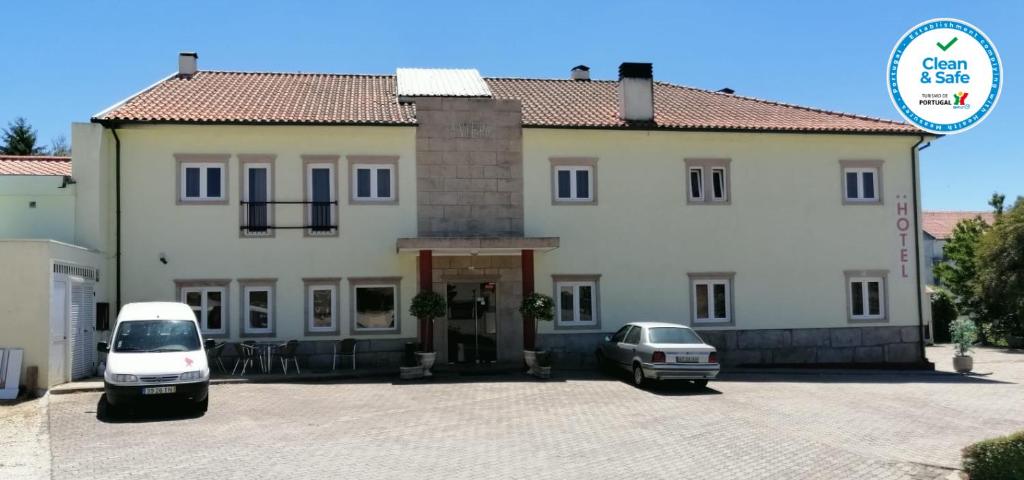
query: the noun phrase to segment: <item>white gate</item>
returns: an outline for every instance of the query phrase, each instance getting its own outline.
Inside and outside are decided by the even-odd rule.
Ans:
[[[76,277],[71,277],[71,351],[72,379],[75,380],[92,376],[94,369],[93,361],[95,349],[93,342],[93,331],[95,327],[95,301],[93,293],[94,288],[92,283]]]
[[[50,336],[51,340],[49,354],[49,376],[47,385],[54,385],[63,383],[67,381],[68,331],[68,284],[65,276],[55,274],[50,299]]]
[[[63,383],[69,379],[75,380],[92,376],[95,370],[95,360],[96,356],[94,340],[95,318],[95,290],[96,271],[90,268],[54,262],[53,271],[53,290],[51,294],[51,349],[50,356],[51,372],[50,376],[51,384]]]

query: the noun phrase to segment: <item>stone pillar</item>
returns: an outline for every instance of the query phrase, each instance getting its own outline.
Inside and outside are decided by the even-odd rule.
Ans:
[[[522,250],[521,255],[522,283],[522,294],[524,298],[534,293],[534,254],[533,250]],[[534,350],[536,337],[535,320],[532,318],[523,316],[523,345],[525,350]]]
[[[420,250],[419,255],[419,292],[425,292],[432,291],[432,250]],[[433,351],[433,322],[423,319],[419,319],[419,330],[418,335],[419,339],[422,344],[423,351]]]

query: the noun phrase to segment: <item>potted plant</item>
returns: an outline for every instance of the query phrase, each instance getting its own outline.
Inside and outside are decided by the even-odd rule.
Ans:
[[[436,360],[436,353],[433,349],[432,328],[433,320],[446,314],[446,299],[441,295],[432,291],[424,290],[413,297],[410,308],[410,314],[422,321],[425,328],[421,329],[423,338],[421,339],[422,350],[415,353],[419,363],[423,368],[423,375],[428,377],[433,375],[430,371]]]
[[[549,296],[538,293],[531,293],[524,298],[520,306],[519,310],[523,317],[528,321],[549,321],[553,319],[554,315],[554,300]],[[524,359],[528,367],[527,373],[543,377],[545,373],[550,376],[550,356],[545,352],[540,352],[533,350],[524,349]],[[538,353],[543,353],[542,358],[546,364],[543,369],[538,369]],[[533,343],[535,346],[536,338]]]
[[[963,373],[970,372],[973,368],[973,358],[968,354],[977,338],[977,328],[974,322],[966,318],[960,318],[950,323],[950,330],[951,340],[954,344],[956,350],[953,359],[953,365],[955,370],[959,373]]]

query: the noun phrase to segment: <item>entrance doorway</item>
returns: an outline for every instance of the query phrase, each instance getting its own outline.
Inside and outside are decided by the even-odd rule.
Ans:
[[[495,282],[462,282],[446,284],[448,309],[447,328],[447,351],[449,363],[494,363],[497,358],[497,303]]]

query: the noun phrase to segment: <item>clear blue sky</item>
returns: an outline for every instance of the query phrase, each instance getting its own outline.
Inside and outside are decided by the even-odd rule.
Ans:
[[[494,2],[324,2],[302,1],[49,2],[41,1],[5,2],[0,37],[5,56],[0,65],[0,124],[24,115],[38,130],[43,143],[60,134],[70,135],[70,122],[80,121],[176,70],[176,52],[195,49],[202,69],[369,73],[393,73],[396,66],[476,67],[486,76],[566,77],[571,66],[586,63],[595,78],[615,78],[617,65],[623,61],[651,61],[658,80],[712,89],[728,86],[742,94],[887,118],[899,118],[886,93],[884,75],[887,58],[898,37],[915,24],[934,17],[957,17],[979,26],[997,44],[1007,76],[998,106],[983,124],[964,134],[942,138],[923,153],[923,204],[926,209],[987,209],[986,201],[994,190],[1013,198],[1024,193],[1024,149],[1019,128],[1024,111],[1017,74],[1024,51],[1024,1],[965,1],[749,2],[520,1]]]

